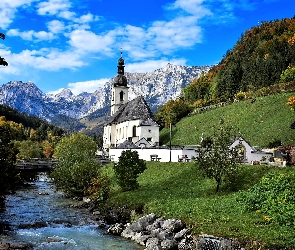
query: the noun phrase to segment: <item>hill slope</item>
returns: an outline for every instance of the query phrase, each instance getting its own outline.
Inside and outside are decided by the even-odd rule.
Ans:
[[[295,95],[295,92],[289,93],[279,94],[256,98],[255,102],[251,104],[251,100],[247,100],[234,103],[207,112],[186,117],[179,121],[172,130],[172,145],[193,145],[200,144],[200,140],[203,132],[205,137],[209,136],[213,134],[213,126],[218,124],[221,117],[223,117],[232,124],[251,145],[266,146],[272,141],[279,140],[285,145],[295,145],[295,132],[289,127],[295,121],[295,115],[286,104],[288,97]],[[164,128],[161,132],[161,140],[164,144],[169,142],[169,130]]]

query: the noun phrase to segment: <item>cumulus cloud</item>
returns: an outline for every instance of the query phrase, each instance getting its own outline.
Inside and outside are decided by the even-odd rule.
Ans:
[[[69,38],[70,38],[69,43],[72,47],[81,51],[88,52],[99,52],[103,54],[106,54],[110,53],[111,48],[110,50],[111,45],[113,45],[114,41],[114,37],[112,32],[100,35],[98,35],[93,32],[85,30],[74,30],[74,31],[70,33]]]
[[[24,40],[35,41],[46,41],[51,40],[55,38],[54,34],[51,32],[41,31],[37,32],[32,30],[28,31],[21,32],[17,29],[12,29],[7,32],[7,35],[12,36],[16,36],[20,37]]]
[[[109,81],[109,79],[107,78],[101,78],[103,79],[87,81],[71,83],[68,84],[68,88],[70,88],[73,94],[77,95],[83,92],[93,93],[94,92],[99,88],[102,88],[107,81]]]
[[[15,17],[15,13],[16,13],[19,7],[26,7],[28,6],[33,2],[38,0],[1,0],[0,3],[0,20],[1,20],[0,24],[0,28],[4,30],[12,23]]]
[[[71,3],[67,0],[50,0],[48,1],[39,3],[38,6],[38,14],[41,15],[55,15],[59,13],[64,11],[68,11],[71,6]]]

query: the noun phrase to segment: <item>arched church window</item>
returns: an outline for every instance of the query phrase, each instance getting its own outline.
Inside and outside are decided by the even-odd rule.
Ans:
[[[124,101],[124,92],[122,90],[120,93],[120,101]]]
[[[134,137],[138,136],[136,134],[136,126],[133,126],[133,131],[132,136]]]

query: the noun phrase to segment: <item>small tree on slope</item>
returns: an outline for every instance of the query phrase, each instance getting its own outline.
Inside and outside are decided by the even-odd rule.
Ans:
[[[239,164],[237,162],[237,149],[228,147],[234,138],[234,132],[232,127],[225,124],[222,118],[218,128],[215,128],[214,134],[212,138],[212,142],[205,147],[198,150],[198,156],[197,161],[200,167],[204,172],[206,176],[216,181],[216,192],[218,192],[222,183],[226,181],[230,183],[234,178],[237,174]]]

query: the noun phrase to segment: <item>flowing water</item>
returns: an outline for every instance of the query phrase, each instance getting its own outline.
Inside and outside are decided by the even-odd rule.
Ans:
[[[0,242],[11,241],[31,243],[36,250],[124,250],[138,250],[143,248],[133,242],[128,241],[120,237],[116,237],[105,234],[105,229],[101,229],[95,221],[91,220],[89,215],[86,210],[68,207],[73,201],[64,197],[62,193],[56,191],[54,186],[47,177],[45,173],[40,173],[37,180],[31,183],[28,187],[18,190],[15,194],[7,196],[5,209],[0,214],[0,222],[9,224],[11,230],[8,231],[8,236],[0,236]]]

